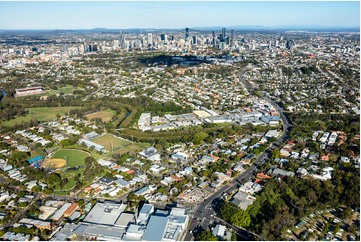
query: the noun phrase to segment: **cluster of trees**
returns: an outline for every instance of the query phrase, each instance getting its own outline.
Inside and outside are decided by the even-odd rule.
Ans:
[[[304,66],[300,68],[300,70],[303,74],[310,75],[312,73],[318,73],[318,71],[316,67],[317,66],[312,65],[314,66]]]
[[[257,199],[244,213],[248,213],[251,219],[251,223],[249,227],[264,239],[271,240],[277,240],[281,239],[282,230],[287,227],[294,225],[297,220],[308,214],[324,208],[335,208],[341,206],[345,206],[349,208],[357,208],[361,205],[359,200],[360,192],[360,179],[359,174],[348,172],[343,172],[335,170],[332,180],[323,181],[311,179],[307,180],[293,177],[287,177],[282,181],[272,180],[268,181]]]
[[[176,53],[170,53],[161,52],[157,53],[152,53],[149,55],[144,55],[143,53],[137,57],[137,61],[143,65],[145,66],[149,66],[149,64],[158,65],[165,65],[170,66],[174,64],[179,64],[181,61],[172,57]],[[182,56],[180,57],[186,61],[191,61],[195,63],[195,64],[199,64],[207,62],[206,60],[201,60],[199,59],[195,56],[189,55],[185,55],[187,56]]]
[[[11,102],[0,102],[0,121],[7,121],[15,118],[19,116],[23,116],[27,115],[28,111],[23,105]]]
[[[30,154],[26,152],[13,151],[8,157],[8,163],[16,167],[23,167],[28,166],[28,163],[26,161],[29,157],[30,159]]]
[[[200,132],[198,132],[194,134],[193,139],[193,143],[196,145],[198,145],[202,143],[209,135],[206,133],[202,131]]]
[[[60,145],[63,147],[68,147],[73,145],[76,144],[77,140],[78,141],[80,137],[81,136],[75,135],[70,138],[65,139],[60,141]]]
[[[97,163],[96,160],[92,157],[87,157],[85,160],[85,167],[84,172],[82,176],[82,180],[84,184],[85,183],[93,181],[95,177],[100,175],[100,174],[104,173],[104,167]],[[76,185],[80,187],[83,185],[80,182]]]
[[[200,170],[199,173],[200,176],[204,176],[208,177],[213,178],[212,175],[215,172],[223,172],[223,173],[227,171],[227,170],[231,168],[231,162],[226,162],[222,160],[220,160],[216,162],[212,162],[208,164],[207,165],[207,169]]]
[[[235,204],[223,201],[220,207],[219,208],[218,212],[221,218],[231,224],[238,227],[242,227],[246,228],[250,226],[251,222],[251,218],[249,212],[241,209],[235,205]]]
[[[195,240],[198,241],[218,241],[218,238],[211,233],[210,231],[206,230],[201,230],[200,232],[195,235]]]
[[[295,113],[290,113],[287,115],[293,123],[297,124],[297,126],[293,127],[294,132],[303,130],[306,132],[312,132],[316,130],[339,130],[344,132],[348,134],[355,135],[360,133],[360,124],[359,126],[360,119],[360,115],[330,114],[303,113],[293,114]]]
[[[215,124],[206,123],[201,126],[187,127],[173,130],[154,132],[149,131],[143,132],[138,130],[127,128],[122,130],[117,134],[120,136],[127,139],[132,140],[139,142],[146,142],[158,144],[158,141],[163,148],[166,143],[190,142],[194,142],[194,144],[199,144],[203,142],[203,141],[209,143],[213,141],[213,139],[219,138],[223,139],[235,134],[241,134],[253,132],[264,132],[268,131],[271,127],[263,126],[259,126],[253,127],[250,123],[242,126],[234,124],[235,125],[223,127]],[[262,146],[256,149],[261,152],[266,146]]]
[[[317,145],[313,144],[310,139],[313,132],[317,130],[330,131],[341,131],[347,134],[348,137],[344,144],[336,147],[335,152],[345,156],[349,156],[352,152],[356,155],[360,154],[359,146],[361,141],[352,139],[355,135],[360,134],[360,117],[357,115],[321,114],[317,114],[299,113],[295,114],[291,113],[288,115],[291,121],[295,124],[290,133],[290,138],[293,139],[298,140],[301,138],[308,140],[307,145],[312,147],[316,150],[318,149]]]

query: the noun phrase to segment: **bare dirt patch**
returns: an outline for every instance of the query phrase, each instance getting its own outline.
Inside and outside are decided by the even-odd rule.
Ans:
[[[41,166],[48,169],[61,168],[65,166],[66,165],[66,161],[65,159],[55,158],[51,158],[53,159],[48,159],[43,162]]]

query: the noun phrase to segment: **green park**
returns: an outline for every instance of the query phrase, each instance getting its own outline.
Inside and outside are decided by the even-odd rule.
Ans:
[[[85,163],[85,158],[89,157],[90,155],[86,152],[81,150],[71,149],[61,149],[57,151],[56,151],[52,157],[54,159],[65,159],[68,167],[83,166]]]

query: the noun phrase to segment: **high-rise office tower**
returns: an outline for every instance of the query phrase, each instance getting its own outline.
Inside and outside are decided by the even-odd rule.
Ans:
[[[85,48],[84,44],[80,44],[79,49],[79,53],[82,54],[85,52]]]
[[[197,36],[193,36],[193,45],[197,45],[198,43],[198,41]]]
[[[165,34],[161,34],[160,37],[160,38],[163,43],[167,42],[167,37],[169,37]]]
[[[124,31],[121,31],[120,41],[119,46],[120,44],[120,48],[125,48],[125,40]]]
[[[120,46],[120,40],[114,40],[113,43],[113,48],[119,48]]]
[[[148,33],[148,45],[152,46],[153,44],[152,33]]]
[[[231,46],[235,45],[234,44],[234,31],[232,28],[231,32],[230,45]]]
[[[212,31],[212,33],[213,41],[212,39],[213,44],[212,42],[214,48],[216,45],[216,36],[215,31]]]
[[[222,38],[223,42],[226,36],[226,28],[222,28]]]
[[[286,44],[286,48],[290,50],[291,49],[293,48],[294,44],[293,40],[287,40]]]
[[[186,40],[189,36],[189,28],[185,28],[185,38]]]

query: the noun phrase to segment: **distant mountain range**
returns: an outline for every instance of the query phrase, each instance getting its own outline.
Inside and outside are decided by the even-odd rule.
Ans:
[[[226,28],[228,31],[232,29],[236,31],[293,31],[291,30],[298,31],[323,32],[360,32],[360,27],[355,26],[355,27],[329,26],[298,26],[292,25],[276,26],[248,25],[242,26],[222,26],[200,27],[189,27],[189,31],[221,31],[222,28]],[[11,30],[0,30],[0,33],[29,32],[41,32],[68,33],[78,33],[76,32],[85,33],[114,33],[122,31],[129,32],[134,32],[136,33],[153,31],[158,32],[164,31],[165,32],[171,31],[176,32],[181,32],[185,30],[185,28],[136,28],[120,29],[98,28],[91,29],[47,29]]]

